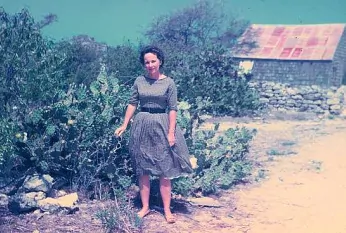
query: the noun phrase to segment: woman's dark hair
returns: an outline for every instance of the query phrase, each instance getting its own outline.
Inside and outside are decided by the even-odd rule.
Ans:
[[[160,61],[161,63],[160,67],[163,67],[164,63],[164,55],[163,51],[159,48],[155,46],[150,45],[145,47],[141,50],[139,59],[141,64],[144,65],[144,58],[145,54],[150,53],[155,54]]]

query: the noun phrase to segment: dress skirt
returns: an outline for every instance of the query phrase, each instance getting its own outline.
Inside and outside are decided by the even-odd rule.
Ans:
[[[130,130],[129,150],[133,164],[135,168],[136,175],[140,176],[143,175],[149,175],[168,178],[171,179],[186,175],[193,172],[189,158],[190,158],[189,153],[183,133],[179,126],[176,126],[175,135],[175,145],[170,147],[167,136],[168,135],[169,119],[167,113],[157,113],[139,112],[135,117]]]

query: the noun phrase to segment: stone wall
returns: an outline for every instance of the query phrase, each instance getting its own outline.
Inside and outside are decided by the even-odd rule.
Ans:
[[[250,84],[260,92],[260,101],[271,109],[286,111],[311,112],[318,114],[328,114],[339,115],[343,110],[344,106],[345,88],[343,87],[338,88],[334,87],[328,88],[322,88],[316,85],[308,86],[301,86],[297,87],[286,84],[264,81],[260,82],[254,81]]]

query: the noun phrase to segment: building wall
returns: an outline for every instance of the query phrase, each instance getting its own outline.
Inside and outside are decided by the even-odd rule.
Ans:
[[[334,72],[333,82],[338,83],[342,83],[342,80],[346,74],[346,29],[345,29],[338,45],[334,58],[333,62]],[[346,81],[345,79],[344,83]]]
[[[271,81],[290,84],[293,85],[309,85],[330,86],[339,85],[330,79],[333,75],[333,65],[331,61],[298,61],[276,60],[254,60],[254,63],[252,71],[255,80],[262,81]]]

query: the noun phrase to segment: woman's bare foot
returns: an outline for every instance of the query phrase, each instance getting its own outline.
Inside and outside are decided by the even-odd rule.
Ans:
[[[143,218],[150,213],[150,209],[148,208],[142,208],[137,214],[139,218]]]
[[[175,217],[171,212],[170,209],[169,211],[165,211],[164,215],[165,215],[166,222],[170,224],[174,223],[176,222],[176,218]]]

